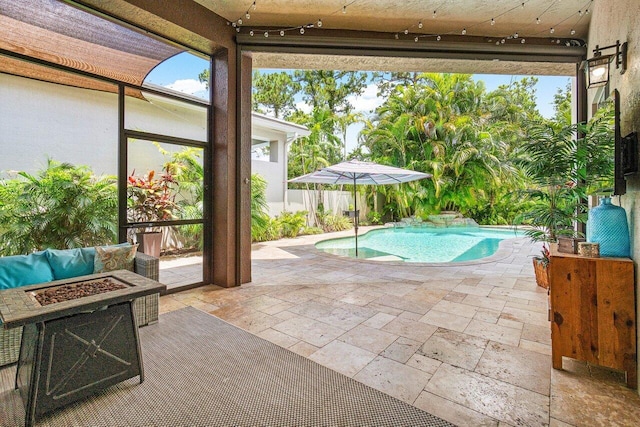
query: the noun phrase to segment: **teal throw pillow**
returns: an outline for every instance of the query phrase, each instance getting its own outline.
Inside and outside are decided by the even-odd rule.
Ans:
[[[27,255],[21,255],[0,257],[0,289],[8,289],[32,284],[48,282],[54,280],[54,275],[44,252],[38,252]]]
[[[45,253],[54,275],[55,280],[65,279],[85,275],[92,274],[94,270],[94,258],[95,250],[92,246],[91,248],[78,248],[61,250],[53,249],[47,249]]]
[[[128,244],[122,246],[118,245],[97,247],[95,248],[94,267],[94,273],[99,273],[123,269],[127,270],[134,271],[134,260],[138,245],[137,244],[133,245]]]

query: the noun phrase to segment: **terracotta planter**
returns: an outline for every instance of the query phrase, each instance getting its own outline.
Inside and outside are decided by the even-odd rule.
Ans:
[[[533,258],[533,263],[537,285],[548,290],[549,286],[549,279],[548,266],[544,264],[542,259],[538,258]]]
[[[151,256],[158,258],[160,257],[160,254],[162,242],[162,234],[161,230],[156,232],[152,232],[136,233],[136,238],[139,245],[138,251]]]

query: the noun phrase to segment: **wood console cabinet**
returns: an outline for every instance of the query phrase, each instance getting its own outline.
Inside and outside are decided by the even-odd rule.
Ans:
[[[549,264],[551,329],[552,339],[552,362],[555,369],[562,369],[562,356],[564,356],[615,369],[626,371],[628,387],[637,388],[635,283],[633,261],[627,258],[594,258],[557,252],[557,247],[552,245]]]

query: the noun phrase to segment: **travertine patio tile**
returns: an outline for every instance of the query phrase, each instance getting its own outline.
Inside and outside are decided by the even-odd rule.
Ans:
[[[485,273],[486,277],[481,280],[480,285],[489,286],[508,288],[514,288],[517,278],[518,277],[508,276],[496,276],[496,271],[494,271]]]
[[[455,313],[455,314],[463,317],[472,318],[475,316],[478,310],[478,307],[468,305],[450,301],[444,300],[440,300],[432,309],[442,312],[449,313]]]
[[[261,311],[265,313],[270,315],[274,315],[293,307],[294,305],[293,303],[282,301],[281,303],[266,307],[259,309]]]
[[[419,303],[413,302],[397,296],[393,295],[384,295],[373,301],[378,304],[405,311],[409,311],[420,314],[424,314],[431,308],[431,304]]]
[[[540,288],[541,291],[518,290],[512,289],[498,288],[494,288],[491,292],[490,296],[503,296],[517,298],[523,300],[540,301],[544,301],[547,297],[547,293]]]
[[[527,340],[549,345],[551,344],[551,337],[550,328],[548,324],[545,326],[541,326],[530,324],[524,324],[523,330],[521,338]]]
[[[271,316],[265,314],[257,311],[251,310],[251,311],[240,316],[234,316],[226,319],[228,322],[249,332],[256,334],[281,322],[281,319]],[[219,310],[212,312],[216,315],[221,311]]]
[[[337,340],[331,342],[322,348],[310,355],[309,358],[329,368],[339,372],[347,376],[352,377],[359,372],[378,355],[360,348]]]
[[[477,312],[474,316],[474,319],[486,322],[491,323],[497,324],[501,314],[501,310],[495,310],[483,308],[477,308]]]
[[[380,297],[382,294],[378,292],[357,291],[353,291],[343,295],[338,300],[346,303],[355,305],[364,306]]]
[[[551,368],[551,357],[519,348],[494,342],[490,342],[476,367],[475,372],[548,396],[550,387],[550,379],[548,373]]]
[[[393,320],[398,316],[391,315],[386,313],[377,313],[377,314],[365,321],[362,325],[377,329],[380,329]]]
[[[419,370],[380,356],[378,356],[358,373],[353,377],[359,381],[410,404],[414,402],[423,389],[427,384],[431,375]]]
[[[209,313],[211,313],[219,309],[221,307],[198,300],[190,304],[189,305],[202,311]]]
[[[523,329],[524,325],[523,323],[516,321],[503,318],[502,318],[498,320],[497,325],[502,326],[520,330],[520,331]]]
[[[640,419],[640,397],[635,390],[627,388],[621,378],[619,373],[600,367],[589,367],[584,363],[565,358],[563,364],[563,370],[552,369],[551,376],[552,387],[551,404],[551,416],[563,422],[579,426],[637,426]]]
[[[262,331],[257,334],[258,336],[278,345],[285,348],[289,348],[299,342],[298,339],[270,328]]]
[[[183,308],[185,308],[187,305],[177,300],[171,295],[168,295],[160,297],[159,308],[159,313],[162,314]]]
[[[423,287],[421,287],[405,295],[404,298],[415,303],[427,306],[432,306],[440,301],[448,294],[448,290],[434,289]]]
[[[547,426],[549,421],[549,399],[545,396],[495,379],[446,364],[442,364],[429,382],[425,390],[488,416],[513,425],[540,426]]]
[[[319,348],[308,343],[304,341],[300,341],[295,344],[289,347],[289,351],[290,350],[296,353],[305,357],[308,357],[319,349]]]
[[[442,299],[444,300],[454,302],[461,303],[468,294],[456,292],[455,291],[451,291]]]
[[[367,317],[358,316],[358,315],[347,309],[338,307],[334,307],[332,311],[328,314],[316,317],[317,320],[341,329],[347,331],[359,325],[367,319]]]
[[[505,301],[494,298],[471,295],[467,295],[462,302],[464,304],[470,305],[482,308],[497,310],[502,310],[507,302]]]
[[[548,310],[548,305],[544,305],[524,304],[509,301],[505,305],[505,307],[521,309],[521,310],[534,311],[534,312],[546,314]]]
[[[385,349],[380,355],[389,359],[402,363],[406,363],[416,352],[422,344],[422,342],[415,341],[404,337],[400,337]]]
[[[437,330],[437,327],[420,322],[396,318],[383,327],[382,330],[417,341],[424,342]]]
[[[472,320],[464,331],[467,334],[517,347],[519,343],[521,335],[521,330],[490,323],[484,322],[477,320]]]
[[[406,365],[420,370],[430,374],[434,374],[442,363],[441,361],[434,359],[428,357],[418,353],[415,353],[406,363]]]
[[[454,288],[454,291],[461,293],[474,295],[479,296],[485,296],[483,297],[489,296],[490,293],[494,288],[490,286],[486,286],[482,285],[473,286],[465,284],[460,284]]]
[[[523,349],[539,353],[545,355],[552,356],[552,349],[551,345],[547,345],[532,341],[521,339],[520,342],[519,347]]]
[[[464,368],[469,370],[473,370],[482,356],[488,343],[488,340],[457,332],[445,329],[438,329],[423,345],[418,352],[420,354],[430,358],[435,359],[448,364]]]
[[[461,316],[455,312],[444,312],[433,309],[420,319],[420,322],[460,332],[463,332],[470,322],[471,318]]]
[[[526,324],[530,324],[545,327],[549,327],[548,317],[547,313],[534,312],[529,310],[524,310],[516,308],[510,307],[505,307],[502,311],[501,318],[518,321]]]
[[[309,318],[301,316],[286,320],[273,326],[274,329],[318,347],[322,347],[343,334],[345,332],[341,329],[330,325],[325,324]]]
[[[316,296],[312,293],[308,292],[305,290],[296,290],[294,291],[286,292],[279,295],[280,299],[294,303],[302,303],[311,300]]]
[[[339,340],[344,342],[361,348],[369,351],[377,355],[398,339],[398,335],[366,326],[361,325],[354,328],[340,337]]]
[[[441,418],[455,425],[463,426],[484,427],[498,427],[498,420],[492,418],[461,405],[431,393],[423,391],[415,401],[414,406]]]

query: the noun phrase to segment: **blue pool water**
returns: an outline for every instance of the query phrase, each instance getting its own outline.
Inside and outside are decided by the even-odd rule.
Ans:
[[[392,255],[406,262],[416,262],[439,263],[471,261],[493,255],[497,250],[501,240],[524,236],[523,233],[512,229],[505,229],[469,227],[433,228],[407,228],[388,228],[372,230],[365,234],[358,237],[358,258],[372,258]],[[325,240],[317,243],[316,248],[323,251],[337,255],[355,257],[355,237],[342,238]]]

